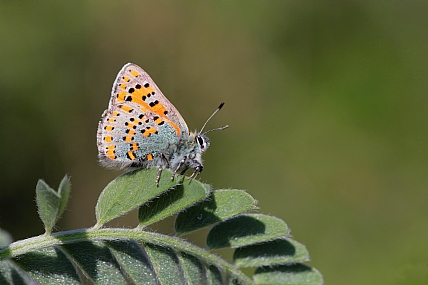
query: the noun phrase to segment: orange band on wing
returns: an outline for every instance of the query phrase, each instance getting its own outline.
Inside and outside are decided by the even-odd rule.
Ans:
[[[122,110],[129,113],[133,111],[133,108],[130,107],[126,105],[122,105],[121,108]]]
[[[157,130],[151,127],[150,126],[147,130],[147,128],[142,130],[141,132],[143,136],[148,137],[152,134],[156,134],[157,132]]]
[[[116,147],[113,145],[109,145],[111,146],[107,146],[107,149],[106,154],[109,158],[114,160],[115,158],[116,160],[115,149]]]
[[[121,103],[125,101],[125,97],[127,94],[127,92],[123,91],[119,93],[118,92],[117,98],[117,102]]]
[[[147,110],[149,110],[155,113],[169,123],[176,131],[178,136],[182,135],[181,134],[181,131],[178,126],[174,123],[168,118],[166,117],[165,113],[166,109],[160,102],[153,106],[151,106],[144,101],[142,100],[142,96],[146,96],[145,95],[141,89],[140,90],[136,89],[132,94],[132,102],[133,102],[140,105],[143,112],[147,112]]]
[[[140,76],[140,72],[139,74],[136,70],[130,70],[130,73],[135,77]]]
[[[113,141],[113,137],[111,136],[108,136],[104,137],[104,140],[107,142],[112,142]]]
[[[139,149],[138,143],[132,143],[131,146],[131,150],[134,151]]]
[[[131,160],[135,160],[135,156],[133,152],[134,151],[128,151],[127,153],[127,157]]]

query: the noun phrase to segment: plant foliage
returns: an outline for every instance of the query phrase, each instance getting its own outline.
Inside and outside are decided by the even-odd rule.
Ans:
[[[233,189],[212,190],[209,185],[181,177],[171,180],[169,173],[163,173],[158,187],[154,184],[157,169],[147,169],[125,173],[108,184],[99,197],[95,210],[97,222],[93,228],[52,233],[52,230],[67,204],[71,187],[68,177],[64,177],[57,192],[52,189],[41,179],[36,186],[36,199],[40,216],[45,228],[45,234],[12,243],[8,233],[0,230],[0,284],[60,284],[227,284],[323,284],[322,276],[317,270],[303,263],[310,259],[305,246],[290,238],[288,226],[280,219],[267,215],[251,213],[256,207],[256,201],[245,191]],[[201,248],[188,242],[182,237],[166,235],[145,230],[146,226],[163,219],[176,213],[175,230],[179,235],[207,227],[211,227],[206,239],[208,249]],[[106,223],[139,207],[139,225],[133,229],[105,228]],[[233,264],[213,254],[210,249],[234,248]],[[251,277],[240,270],[247,267],[256,268]]]

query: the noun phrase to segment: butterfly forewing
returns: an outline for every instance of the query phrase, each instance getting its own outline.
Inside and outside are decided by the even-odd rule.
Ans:
[[[102,164],[109,167],[126,167],[139,162],[146,166],[151,164],[144,164],[145,161],[149,162],[168,151],[169,146],[177,144],[181,138],[186,138],[189,134],[188,128],[184,120],[177,110],[162,93],[154,82],[146,72],[138,66],[130,63],[124,66],[118,75],[113,85],[111,97],[108,108],[104,113],[98,127],[98,143],[99,157]]]
[[[110,104],[125,102],[123,101],[129,102],[132,97],[132,102],[139,104],[143,112],[149,110],[156,114],[162,118],[166,119],[180,130],[186,130],[188,133],[188,128],[185,121],[178,111],[163,94],[155,83],[147,73],[140,67],[131,63],[127,63],[118,74],[112,89],[112,96]]]

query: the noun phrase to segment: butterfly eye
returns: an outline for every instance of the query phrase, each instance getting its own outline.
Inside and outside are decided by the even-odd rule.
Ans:
[[[197,136],[196,135],[196,139],[197,143],[202,151],[204,152],[209,147],[210,143],[208,137],[202,134]]]
[[[200,137],[198,135],[197,140],[202,149],[204,148],[204,140]]]

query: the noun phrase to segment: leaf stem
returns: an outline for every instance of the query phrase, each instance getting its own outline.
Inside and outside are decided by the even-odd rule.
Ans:
[[[83,229],[61,232],[50,235],[42,235],[15,242],[6,247],[0,249],[0,260],[11,258],[45,247],[56,246],[77,242],[92,240],[133,240],[142,243],[150,243],[166,247],[170,247],[174,250],[184,252],[199,258],[208,264],[218,266],[222,268],[228,273],[230,277],[237,279],[242,284],[253,284],[253,281],[236,267],[217,256],[182,239],[161,234],[133,229],[101,228],[103,229]]]

